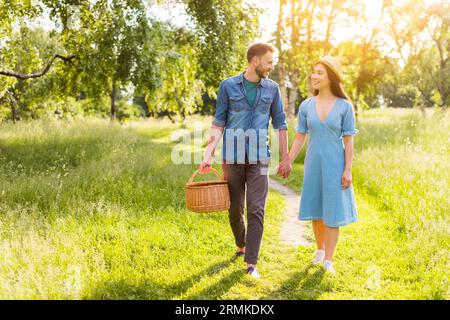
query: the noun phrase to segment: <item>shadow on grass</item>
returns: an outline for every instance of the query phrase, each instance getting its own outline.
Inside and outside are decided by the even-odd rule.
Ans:
[[[194,300],[202,299],[215,300],[219,299],[223,294],[227,293],[230,288],[245,276],[244,270],[239,269],[234,271],[228,275],[222,278],[217,282],[207,287],[198,293],[191,294],[183,299]]]
[[[311,273],[311,269],[316,269],[317,267],[309,264],[304,270],[293,273],[290,278],[283,282],[281,286],[276,290],[272,292],[266,297],[262,299],[288,299],[315,300],[320,297],[323,293],[328,292],[330,288],[321,283],[325,275],[323,268],[319,268]]]
[[[210,265],[198,273],[180,281],[167,285],[148,280],[144,280],[138,284],[134,284],[130,283],[125,280],[118,280],[106,281],[102,283],[85,296],[84,299],[103,300],[164,300],[175,299],[188,291],[192,287],[206,277],[210,277],[226,268],[236,260],[230,258]],[[224,293],[238,280],[237,271],[225,277],[217,283],[206,289],[196,296],[190,296],[185,299],[198,299],[202,297],[207,296],[213,300],[215,296],[219,296]]]

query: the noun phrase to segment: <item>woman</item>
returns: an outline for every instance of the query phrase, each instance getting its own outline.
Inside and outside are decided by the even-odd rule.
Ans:
[[[312,220],[317,249],[313,264],[323,263],[323,268],[331,273],[335,272],[332,262],[333,256],[338,239],[339,227],[358,221],[352,181],[353,137],[358,131],[355,127],[355,118],[352,104],[342,85],[342,68],[337,60],[328,55],[320,59],[316,59],[313,63],[314,72],[311,77],[311,82],[314,92],[314,96],[303,101],[299,107],[297,132],[295,140],[289,153],[289,158],[292,164],[305,143],[306,134],[310,134],[305,161],[304,174],[299,216],[299,220]]]

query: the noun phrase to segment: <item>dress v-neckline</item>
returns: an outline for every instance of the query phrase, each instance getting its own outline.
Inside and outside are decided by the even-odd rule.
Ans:
[[[321,119],[317,110],[317,104],[316,97],[313,98],[314,103],[314,107],[315,113],[318,119],[321,124],[325,123],[328,119],[330,115],[336,107],[337,104],[340,98],[338,97],[334,103],[332,107],[326,116],[324,120],[321,120]]]

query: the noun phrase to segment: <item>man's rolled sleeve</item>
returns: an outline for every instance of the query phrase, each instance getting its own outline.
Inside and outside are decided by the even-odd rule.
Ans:
[[[228,97],[226,91],[224,87],[224,82],[222,81],[219,87],[216,104],[216,110],[214,118],[212,123],[217,126],[221,127],[225,127],[227,119],[228,101]]]
[[[277,93],[276,91],[275,97],[272,102],[271,109],[272,125],[274,129],[281,130],[287,130],[286,116],[284,110],[279,87],[277,85]]]

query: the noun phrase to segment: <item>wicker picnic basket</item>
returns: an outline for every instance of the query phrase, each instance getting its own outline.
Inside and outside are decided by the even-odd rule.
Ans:
[[[194,172],[187,183],[185,188],[186,192],[186,207],[195,212],[201,213],[214,212],[228,210],[230,207],[230,200],[228,187],[227,183],[216,169],[211,168],[211,170],[220,180],[211,181],[193,182],[194,177],[199,173],[199,169]]]

